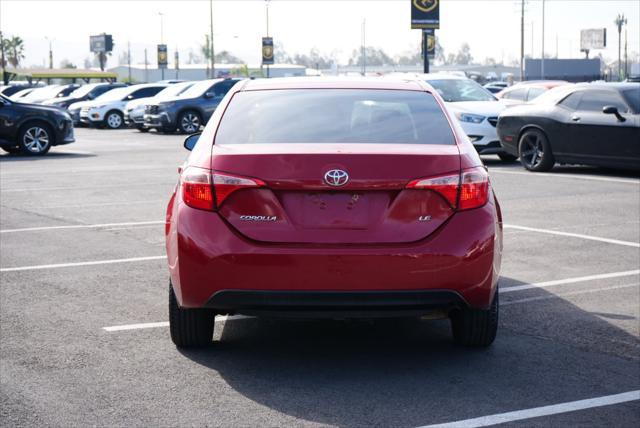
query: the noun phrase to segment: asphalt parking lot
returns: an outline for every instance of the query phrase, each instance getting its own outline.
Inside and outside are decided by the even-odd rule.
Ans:
[[[166,202],[178,176],[177,168],[188,153],[181,148],[183,136],[144,134],[131,130],[108,131],[77,129],[75,144],[55,148],[42,159],[0,155],[0,252],[1,425],[98,426],[160,426],[181,425],[244,426],[392,426],[413,427],[487,417],[486,423],[500,422],[499,414],[520,411],[510,424],[532,426],[589,425],[638,426],[640,416],[640,180],[628,174],[592,168],[561,167],[549,174],[529,174],[518,164],[504,164],[490,156],[486,158],[506,223],[501,283],[501,324],[495,344],[488,350],[470,350],[453,345],[447,321],[394,320],[372,321],[286,321],[238,317],[217,320],[214,347],[195,351],[178,351],[170,340],[167,325],[168,272],[164,258],[164,218]],[[537,413],[531,409],[552,405],[559,411]],[[594,399],[578,411],[572,402]]]

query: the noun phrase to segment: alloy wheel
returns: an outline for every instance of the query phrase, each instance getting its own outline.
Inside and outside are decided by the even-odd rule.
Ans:
[[[544,148],[542,140],[539,136],[533,133],[529,133],[523,137],[521,157],[529,168],[534,168],[538,166],[543,161],[544,157]]]
[[[32,126],[25,131],[23,138],[23,144],[26,149],[30,152],[36,154],[40,153],[47,149],[50,143],[50,139],[49,134],[46,129],[39,126]]]
[[[197,131],[200,127],[200,119],[196,114],[192,113],[187,113],[182,116],[181,125],[182,130],[187,133],[193,133]]]
[[[116,113],[111,113],[107,118],[107,124],[108,124],[110,128],[114,129],[119,128],[122,124],[122,119],[120,115]]]

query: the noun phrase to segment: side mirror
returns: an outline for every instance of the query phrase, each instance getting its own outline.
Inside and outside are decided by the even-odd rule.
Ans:
[[[184,145],[183,143],[184,148],[188,150],[188,151],[192,151],[195,147],[198,141],[201,134],[202,133],[198,133],[188,136],[184,141]]]
[[[623,122],[627,120],[619,113],[619,112],[616,106],[604,106],[602,110],[603,114],[611,114],[615,115],[618,120],[618,121]]]
[[[204,98],[209,99],[214,98],[215,96],[215,94],[211,92],[207,92],[204,94]]]

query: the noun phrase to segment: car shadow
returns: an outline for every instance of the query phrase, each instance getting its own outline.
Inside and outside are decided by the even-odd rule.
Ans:
[[[561,298],[554,297],[547,306],[551,308],[541,315],[539,306],[516,304],[503,306],[498,337],[492,347],[485,349],[466,348],[453,344],[448,320],[388,319],[369,321],[300,321],[252,318],[226,322],[215,343],[207,349],[180,351],[184,356],[216,372],[235,390],[253,401],[276,411],[305,421],[342,426],[417,426],[496,413],[592,396],[604,391],[622,392],[637,388],[637,380],[640,375],[638,338]],[[604,332],[596,349],[590,342],[593,331]],[[524,284],[514,278],[504,278],[500,286]],[[541,288],[536,295],[553,296]],[[621,358],[617,352],[639,358]]]
[[[62,159],[79,158],[95,157],[96,155],[92,153],[88,153],[60,152],[50,152],[43,156],[32,156],[20,154],[0,154],[0,162],[18,162],[29,161],[29,162],[62,158]]]

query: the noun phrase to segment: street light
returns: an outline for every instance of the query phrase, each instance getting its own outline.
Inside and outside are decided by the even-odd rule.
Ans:
[[[56,40],[48,37],[45,37],[45,38],[49,43],[49,68],[52,69],[53,69],[53,64],[52,45],[52,41]]]
[[[627,24],[627,20],[623,14],[618,14],[614,22],[616,24],[618,31],[618,79],[622,81],[622,69],[621,64],[622,66],[621,57],[621,34],[622,26]]]

